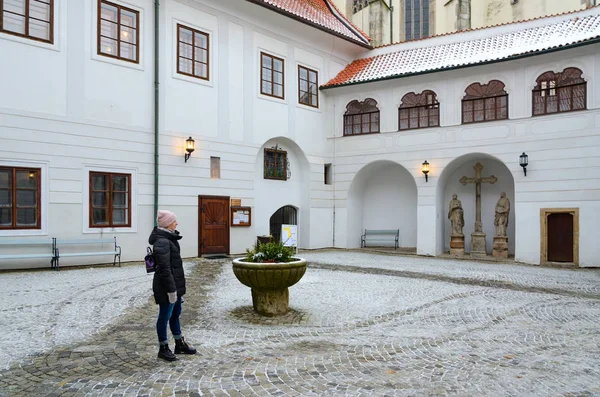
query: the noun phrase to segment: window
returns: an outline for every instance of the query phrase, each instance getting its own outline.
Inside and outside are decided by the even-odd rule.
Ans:
[[[313,107],[318,108],[318,72],[304,67],[302,66],[298,66],[299,92],[299,103],[309,106]]]
[[[283,99],[284,97],[284,60],[261,52],[261,94],[275,97]]]
[[[5,0],[0,2],[0,31],[6,33],[44,42],[53,43],[53,22],[54,0]]]
[[[211,157],[210,160],[210,178],[213,179],[220,179],[220,157]]]
[[[131,175],[127,174],[96,172],[90,172],[90,205],[89,217],[90,227],[131,227]]]
[[[178,47],[177,54],[177,72],[181,74],[205,80],[209,80],[209,35],[194,29],[177,24]]]
[[[533,116],[548,114],[573,111],[586,109],[587,95],[587,83],[582,77],[582,70],[575,68],[566,68],[562,73],[555,73],[550,71],[543,74],[536,79],[537,84],[533,91]]]
[[[329,185],[333,184],[332,183],[332,164],[330,163],[326,164],[324,164],[324,184]]]
[[[371,98],[367,98],[362,103],[356,100],[352,101],[347,105],[345,114],[344,115],[344,136],[374,133],[378,133],[380,129],[379,119],[380,113],[375,100]]]
[[[36,169],[12,167],[0,167],[0,229],[41,229],[41,169]]]
[[[139,28],[138,24],[139,12],[104,0],[99,0],[98,7],[98,32],[97,51],[99,55],[107,56],[113,58],[135,63],[139,63]]]
[[[353,4],[352,9],[353,14],[354,14],[362,10],[362,9],[367,7],[369,2],[368,0],[353,0]]]
[[[287,152],[283,150],[278,149],[277,146],[274,148],[264,148],[264,179],[287,180],[287,174],[288,170],[287,165]]]
[[[427,90],[418,95],[412,92],[404,96],[399,110],[399,130],[404,130],[434,127],[439,126],[439,104],[435,92]]]
[[[428,37],[430,33],[429,20],[429,0],[404,0],[404,40],[410,40]]]
[[[504,89],[505,84],[497,80],[492,80],[488,84],[472,83],[465,91],[465,95],[462,101],[462,121],[464,124],[497,120],[508,119],[508,95]]]

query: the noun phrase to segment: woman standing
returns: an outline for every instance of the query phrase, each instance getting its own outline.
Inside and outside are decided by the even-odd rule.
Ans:
[[[174,361],[178,359],[169,348],[168,344],[167,329],[168,324],[175,341],[175,354],[196,354],[196,349],[185,341],[181,331],[179,318],[181,313],[182,296],[186,293],[185,278],[180,249],[179,241],[182,237],[176,229],[178,224],[174,212],[159,209],[157,219],[158,227],[154,228],[149,238],[149,244],[153,245],[153,250],[157,267],[153,281],[153,289],[155,301],[159,306],[159,313],[156,326],[159,345],[158,357],[168,361]]]

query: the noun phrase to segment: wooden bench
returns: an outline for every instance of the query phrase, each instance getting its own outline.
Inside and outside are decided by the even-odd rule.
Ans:
[[[58,253],[56,247],[56,238],[38,239],[33,239],[25,237],[21,237],[19,238],[0,238],[0,260],[19,259],[50,259],[51,268],[58,268]],[[45,247],[45,251],[15,253],[14,251],[20,247],[35,247],[33,246]]]
[[[396,250],[399,246],[399,229],[381,230],[373,230],[365,229],[364,233],[361,237],[361,248],[367,247],[367,242],[372,243],[379,243],[386,242],[393,243]]]
[[[120,267],[121,251],[121,247],[117,245],[116,237],[112,238],[94,239],[59,240],[56,241],[56,268],[58,269],[60,258],[88,256],[94,256],[113,255],[113,266],[117,264],[117,258]],[[97,246],[100,245],[97,250],[89,250],[91,249],[73,252],[61,252],[64,246],[87,246]],[[106,243],[110,245],[110,249],[105,247]]]

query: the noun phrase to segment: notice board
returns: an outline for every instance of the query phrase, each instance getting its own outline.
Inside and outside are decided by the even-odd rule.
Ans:
[[[251,226],[251,207],[231,207],[231,227],[246,226]]]

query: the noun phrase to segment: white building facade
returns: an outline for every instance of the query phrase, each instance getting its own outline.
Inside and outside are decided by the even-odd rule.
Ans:
[[[595,78],[600,73],[600,47],[585,34],[595,31],[598,8],[540,21],[473,32],[474,36],[432,38],[410,46],[424,48],[541,26],[575,18],[593,18],[578,40],[587,44],[549,53],[532,47],[535,56],[451,70],[435,70],[378,81],[352,80],[354,64],[408,49],[394,46],[371,50],[367,37],[345,20],[329,2],[313,10],[314,2],[297,2],[295,9],[277,8],[277,1],[167,0],[158,5],[154,1],[55,0],[33,1],[5,1],[0,32],[1,73],[0,81],[0,239],[24,240],[38,238],[81,239],[117,236],[124,261],[142,259],[157,208],[173,210],[178,215],[183,257],[215,253],[238,254],[282,223],[297,223],[299,248],[358,247],[363,229],[400,229],[401,246],[415,248],[419,255],[439,255],[449,249],[448,201],[457,192],[465,210],[466,249],[474,218],[474,185],[459,185],[461,176],[474,176],[473,164],[481,162],[484,176],[494,174],[499,182],[482,188],[482,222],[489,239],[493,236],[493,209],[500,192],[506,192],[512,204],[508,233],[509,251],[519,261],[534,264],[547,262],[547,216],[564,211],[574,218],[573,263],[579,266],[599,266],[600,249],[593,234],[600,221],[600,159],[600,85]],[[586,85],[585,110],[532,116],[532,92],[539,76],[548,71],[559,73],[571,67],[580,70]],[[463,125],[461,106],[467,87],[476,82],[482,85],[501,80],[507,95],[508,118]],[[399,108],[406,93],[418,93],[433,90],[439,103],[439,127],[399,130]],[[376,134],[345,136],[344,118],[349,102],[373,98],[381,121]],[[1,269],[48,266],[44,260],[0,260]],[[249,221],[235,224],[230,200],[248,209]],[[109,262],[107,257],[84,257],[61,260],[61,265]],[[518,162],[522,151],[530,155],[526,177]],[[195,140],[195,151],[184,160],[186,138]],[[426,183],[420,168],[424,159],[432,166]]]

